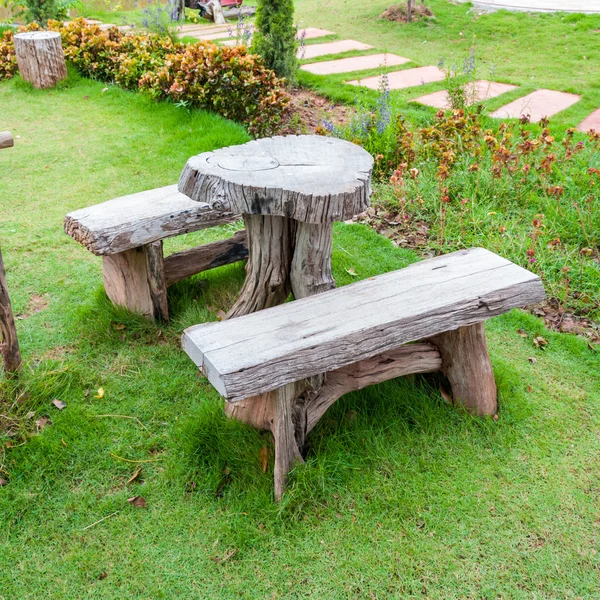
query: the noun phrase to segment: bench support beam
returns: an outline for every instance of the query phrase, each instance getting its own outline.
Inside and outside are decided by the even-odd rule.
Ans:
[[[484,321],[470,326],[461,327],[435,336],[431,340],[439,349],[443,363],[442,370],[451,384],[454,402],[462,405],[470,412],[480,416],[491,416],[497,413],[497,390],[486,341]]]
[[[161,240],[118,253],[103,256],[103,276],[106,293],[112,302],[129,310],[155,320],[168,321],[169,315],[167,297],[167,287],[190,276],[201,272],[245,259],[248,255],[245,231],[239,231],[232,238],[204,245],[163,258],[163,244]]]
[[[329,407],[345,394],[385,381],[410,374],[434,372],[442,370],[442,359],[436,347],[429,343],[418,343],[404,346],[349,366],[332,371],[323,376],[286,385],[276,390],[235,403],[225,403],[225,413],[230,417],[263,430],[272,430],[275,443],[275,499],[279,500],[283,491],[286,475],[296,460],[301,459],[301,451],[307,434],[313,429]],[[324,383],[314,388],[315,380],[320,384],[324,378]]]

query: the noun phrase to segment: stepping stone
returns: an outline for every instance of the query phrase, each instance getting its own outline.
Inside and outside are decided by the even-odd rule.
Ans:
[[[385,66],[397,66],[411,61],[409,59],[393,54],[375,54],[372,55],[353,57],[303,65],[301,69],[314,74],[324,75],[342,73],[378,68]]]
[[[466,100],[468,105],[474,104],[501,95],[518,87],[514,85],[492,82],[485,80],[478,80],[467,85],[466,94]],[[450,99],[447,91],[443,90],[422,96],[410,101],[441,109],[446,109],[451,107]]]
[[[550,117],[568,108],[578,102],[580,98],[578,95],[545,89],[539,89],[532,93],[527,95],[504,106],[489,115],[495,118],[519,118],[524,115],[530,116],[530,122],[537,122],[544,117]]]
[[[301,59],[305,58],[308,59],[331,54],[337,54],[353,50],[364,50],[371,49],[372,46],[352,40],[343,40],[334,42],[309,45],[299,49],[297,55]]]
[[[590,129],[594,129],[595,131],[600,132],[600,108],[586,118],[577,128],[578,131],[585,132],[587,133]]]
[[[318,28],[309,28],[311,27],[299,30],[297,37],[299,39],[312,39],[326,36],[335,34],[333,32]]]
[[[426,66],[389,73],[387,75],[390,90],[402,89],[444,80],[446,73],[437,67],[431,66]],[[380,83],[380,76],[373,76],[366,79],[349,81],[348,84],[367,87],[373,89],[379,89]]]

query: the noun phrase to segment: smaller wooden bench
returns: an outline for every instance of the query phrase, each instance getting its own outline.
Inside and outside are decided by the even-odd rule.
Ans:
[[[66,217],[64,225],[66,233],[82,244],[91,252],[103,257],[103,276],[106,293],[113,303],[149,317],[168,320],[167,287],[196,273],[246,259],[248,255],[246,231],[242,230],[229,239],[201,246],[164,257],[162,239],[237,221],[241,217],[228,211],[211,208],[208,204],[194,201],[178,191],[177,184],[125,196],[69,213]]]
[[[182,342],[185,351],[227,401],[226,412],[232,417],[273,432],[275,443],[275,496],[278,500],[283,492],[286,475],[296,460],[302,460],[301,452],[306,436],[331,404],[345,393],[406,374],[443,371],[452,385],[453,400],[477,415],[494,415],[497,410],[496,387],[485,338],[484,320],[517,307],[523,307],[544,300],[544,287],[536,275],[486,250],[475,248],[420,262],[403,269],[367,279],[348,286],[222,322],[202,324],[185,330]]]

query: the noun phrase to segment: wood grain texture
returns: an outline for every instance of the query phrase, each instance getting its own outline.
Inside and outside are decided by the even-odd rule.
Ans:
[[[257,140],[242,145],[229,147],[201,154],[189,159],[179,179],[179,191],[196,201],[208,203],[214,209],[245,214],[276,215],[310,223],[326,223],[350,218],[364,211],[369,205],[373,159],[364,149],[349,142],[329,137],[303,135],[299,136],[279,136]]]
[[[294,406],[297,396],[296,384],[292,383],[279,388],[274,394],[274,420],[273,431],[275,450],[274,485],[275,500],[279,501],[284,492],[287,476],[295,463],[304,462],[296,441],[295,426],[293,419]]]
[[[169,318],[169,314],[167,296],[167,288],[163,255],[163,246],[162,239],[151,243],[145,246],[146,258],[146,269],[148,285],[153,308],[152,314],[153,318],[168,322]]]
[[[439,351],[433,344],[421,342],[407,345],[345,367],[327,373],[324,385],[305,390],[306,398],[301,407],[305,414],[303,420],[305,424],[304,436],[310,432],[329,407],[338,399],[344,395],[384,381],[411,374],[436,372],[442,370],[442,361]],[[273,430],[273,391],[234,403],[226,402],[225,411],[228,416],[259,429]]]
[[[14,47],[20,75],[25,81],[30,82],[35,88],[52,88],[60,81],[68,77],[60,33],[48,31],[34,31],[14,35]]]
[[[10,375],[15,374],[20,370],[22,361],[19,346],[16,328],[6,278],[6,274],[1,251],[0,249],[0,353],[3,359],[5,373]]]
[[[526,306],[544,300],[545,293],[539,277],[486,250],[475,248],[420,262],[401,270],[370,278],[345,287],[228,321],[199,325],[185,330],[183,338],[183,348],[223,396],[233,402],[278,388],[288,383],[344,367],[399,347],[407,343],[477,323],[516,307]]]
[[[453,400],[456,404],[461,404],[469,411],[480,416],[486,416],[495,415],[497,411],[497,390],[492,367],[487,347],[484,323],[479,323],[445,332],[430,339],[439,349],[443,363],[442,369],[451,384]]]
[[[14,146],[14,140],[12,134],[8,131],[2,131],[4,132],[0,132],[0,149],[4,149],[9,148]]]
[[[112,303],[124,307],[133,312],[138,313],[150,318],[155,318],[155,305],[148,278],[148,264],[146,247],[144,246],[122,252],[118,254],[103,256],[103,275],[105,291]]]
[[[335,281],[332,274],[331,256],[332,252],[332,223],[317,224],[298,222],[296,228],[295,245],[290,274],[290,279],[292,291],[296,299],[302,298],[327,291],[335,288]]]
[[[88,250],[97,255],[106,255],[115,254],[159,240],[190,232],[237,221],[242,217],[226,211],[211,209],[208,204],[195,202],[177,191],[177,185],[171,185],[121,197],[96,205],[71,212],[66,216],[64,226],[66,233],[85,246]]]
[[[247,234],[245,230],[237,231],[232,238],[204,245],[184,251],[172,254],[164,259],[164,268],[166,285],[169,286],[190,276],[204,271],[247,259],[248,255]]]
[[[293,221],[282,217],[276,217],[257,215],[244,215],[244,221],[248,235],[248,249],[249,255],[246,267],[246,279],[244,285],[236,302],[227,314],[227,319],[259,311],[285,302],[291,290],[289,274],[293,251],[293,241],[295,233]]]

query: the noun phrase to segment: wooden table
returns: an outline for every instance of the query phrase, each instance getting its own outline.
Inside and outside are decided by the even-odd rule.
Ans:
[[[242,214],[247,229],[249,254],[246,281],[237,301],[228,313],[228,318],[250,313],[283,303],[291,291],[297,299],[335,288],[331,270],[332,232],[333,222],[350,219],[365,210],[369,205],[373,159],[369,153],[357,145],[336,138],[303,135],[266,138],[194,156],[188,160],[179,181],[179,191],[196,201],[208,203],[213,208]]]

